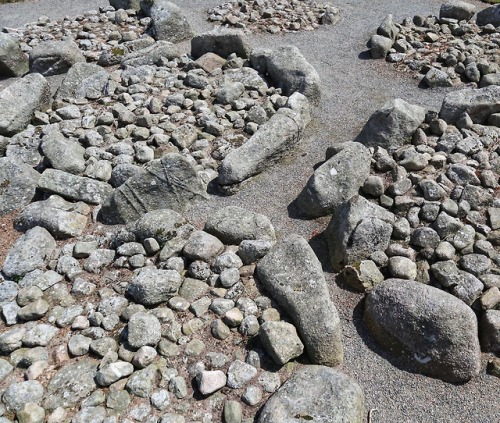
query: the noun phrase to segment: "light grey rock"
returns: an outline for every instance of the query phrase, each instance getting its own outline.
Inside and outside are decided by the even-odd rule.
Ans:
[[[89,350],[92,339],[79,334],[76,334],[71,337],[68,343],[68,349],[69,353],[73,356],[81,356],[87,354]]]
[[[351,288],[360,292],[366,292],[372,289],[377,285],[384,281],[384,276],[380,271],[374,261],[370,260],[363,260],[352,265],[345,266],[339,276],[339,278]]]
[[[44,76],[51,76],[65,73],[75,64],[79,62],[86,62],[85,58],[77,45],[74,41],[67,40],[65,41],[42,41],[29,53],[30,69],[32,73],[38,73]]]
[[[304,95],[312,105],[318,105],[321,97],[321,83],[319,75],[312,65],[307,61],[296,46],[290,45],[279,47],[273,51],[263,50],[257,50],[252,53],[251,60],[252,66],[261,73],[268,76],[275,86],[282,89],[283,94],[289,96],[296,92]]]
[[[333,366],[340,364],[343,359],[343,349],[340,322],[336,308],[330,298],[321,265],[316,256],[305,240],[297,235],[292,235],[275,245],[271,250],[258,264],[256,270],[258,279],[270,293],[275,300],[288,312],[296,327],[305,346],[306,352],[313,363],[323,364]]]
[[[152,19],[150,30],[151,34],[155,40],[162,40],[177,43],[190,39],[194,36],[194,32],[191,27],[187,18],[179,7],[173,3],[165,0],[141,0],[140,5],[144,14]]]
[[[158,160],[153,161],[148,168],[147,173],[138,175],[129,179],[112,193],[103,205],[100,214],[101,219],[106,223],[111,224],[129,223],[139,218],[144,214],[151,211],[161,209],[172,209],[178,212],[183,212],[190,208],[193,202],[206,198],[206,189],[203,182],[193,166],[188,160],[179,154],[171,153]]]
[[[82,98],[97,99],[101,97],[105,91],[109,78],[109,73],[101,67],[91,63],[80,62],[73,65],[64,78],[55,95],[56,99]]]
[[[438,87],[453,87],[453,82],[450,77],[448,73],[444,70],[433,67],[431,67],[425,75],[423,81],[427,86],[431,88]]]
[[[29,60],[23,52],[18,41],[13,37],[8,34],[0,33],[0,75],[7,77],[20,77],[29,72]]]
[[[106,416],[106,409],[101,406],[92,407],[92,406],[82,408],[72,419],[71,422],[74,423],[86,423],[90,422],[95,423],[103,423]]]
[[[223,412],[223,421],[226,423],[241,423],[243,418],[243,412],[241,404],[238,401],[232,400],[225,402]]]
[[[459,21],[463,20],[468,21],[472,18],[475,13],[476,8],[473,4],[463,1],[459,1],[455,0],[455,1],[447,3],[442,4],[440,9],[439,16],[440,19],[446,18],[451,19],[455,19]]]
[[[0,360],[0,381],[3,381],[7,375],[11,373],[14,368],[7,360],[1,359]]]
[[[485,26],[491,24],[496,27],[500,26],[500,9],[499,5],[495,5],[497,6],[493,6],[483,9],[482,11],[478,12],[476,20],[477,25],[481,26]]]
[[[41,148],[45,157],[53,168],[66,172],[74,174],[79,174],[85,170],[85,148],[80,145],[77,141],[64,137],[59,131],[51,131],[42,138]]]
[[[86,226],[90,209],[84,202],[74,203],[68,202],[56,195],[53,195],[46,200],[33,203],[29,205],[20,213],[16,219],[15,224],[16,229],[23,231],[33,228],[37,226],[45,228],[56,238],[65,238],[78,236],[82,234]]]
[[[375,34],[370,38],[369,42],[370,48],[370,52],[372,59],[378,59],[386,57],[394,42],[394,40],[383,35]]]
[[[165,58],[169,60],[172,60],[180,57],[179,49],[173,43],[166,41],[160,40],[151,45],[141,49],[133,51],[123,56],[121,63],[122,68],[143,66],[144,65],[155,65],[160,59]]]
[[[243,240],[267,240],[274,242],[276,239],[274,228],[269,220],[266,216],[235,206],[229,206],[217,210],[208,217],[204,230],[213,235],[226,244],[236,245],[240,244]]]
[[[386,103],[382,108],[373,113],[355,141],[370,147],[375,147],[379,146],[389,150],[394,150],[402,146],[411,142],[413,134],[420,125],[425,119],[426,110],[419,106],[410,104],[403,100],[399,99],[395,99]]]
[[[224,244],[214,236],[204,231],[194,231],[189,238],[183,250],[185,256],[192,260],[201,260],[209,263],[213,261],[217,256],[223,252],[224,248]]]
[[[199,391],[204,395],[209,395],[219,390],[225,386],[227,381],[227,378],[224,372],[220,370],[206,371],[205,370],[198,373],[196,379]]]
[[[335,271],[340,271],[343,266],[353,264],[361,260],[368,259],[371,253],[378,250],[385,251],[389,245],[394,219],[394,215],[381,207],[374,204],[360,196],[356,196],[347,202],[338,207],[325,233],[328,245],[331,263]]]
[[[277,364],[282,365],[299,356],[303,353],[304,347],[300,339],[294,326],[286,322],[266,322],[260,326],[259,335],[260,340],[266,351]]]
[[[167,301],[176,294],[182,283],[182,279],[179,273],[173,270],[161,270],[149,268],[144,268],[134,278],[127,288],[127,292],[137,303],[145,305],[156,305]]]
[[[29,230],[21,237],[17,240],[9,251],[5,259],[3,266],[2,271],[7,277],[12,278],[23,276],[27,273],[36,269],[40,269],[44,267],[49,256],[56,247],[55,240],[46,229],[40,227],[36,227]]]
[[[242,260],[243,264],[250,264],[265,256],[269,251],[273,245],[271,241],[267,240],[243,240],[239,245],[238,254]]]
[[[389,257],[388,267],[390,274],[393,278],[415,280],[417,276],[417,266],[414,261],[406,257],[399,256]]]
[[[255,367],[240,360],[235,360],[229,367],[227,374],[227,386],[233,389],[238,389],[243,387],[251,381],[257,374],[257,370]]]
[[[131,347],[137,349],[147,345],[155,346],[161,340],[161,324],[157,317],[151,314],[143,312],[138,312],[131,317],[128,323],[128,342]]]
[[[208,53],[214,53],[223,58],[227,58],[230,54],[234,53],[239,57],[245,59],[250,57],[251,49],[250,45],[244,33],[240,30],[228,29],[221,27],[208,32],[197,35],[191,40],[191,55],[196,59]]]
[[[257,423],[278,423],[295,421],[299,417],[323,423],[332,422],[339,422],[361,423],[365,421],[364,395],[358,384],[352,379],[333,369],[322,366],[310,366],[305,366],[291,377],[265,404],[258,418]]]
[[[37,404],[33,403],[26,403],[21,410],[16,413],[17,421],[20,423],[44,423],[45,419],[45,410]]]
[[[20,411],[26,403],[31,403],[39,404],[42,399],[44,394],[44,389],[40,382],[32,380],[12,384],[7,388],[2,397],[2,400],[8,410],[13,411]]]
[[[371,155],[368,149],[360,143],[352,142],[344,144],[342,149],[318,168],[308,181],[306,185],[297,198],[297,205],[308,217],[318,217],[331,214],[343,203],[349,200],[358,193],[359,189],[363,184],[370,173]]]
[[[454,124],[465,111],[468,114],[474,123],[485,123],[490,115],[500,111],[500,86],[493,86],[477,89],[467,89],[451,92],[446,95],[443,101],[439,115],[444,120],[450,124]]]
[[[94,360],[86,359],[73,363],[69,364],[59,369],[47,386],[47,395],[43,407],[51,411],[59,407],[69,408],[77,405],[92,392],[96,389],[96,385],[94,378],[97,368],[98,362]]]
[[[448,293],[418,282],[395,279],[388,279],[368,294],[365,305],[364,322],[377,341],[385,348],[399,355],[419,372],[450,382],[464,382],[477,375],[480,370],[480,349],[477,334],[477,320],[473,311],[465,304]]]
[[[42,175],[38,182],[38,188],[44,191],[60,195],[61,197],[76,201],[83,201],[92,204],[101,204],[111,194],[113,190],[111,186],[105,182],[85,177],[73,175],[69,173],[54,169],[46,169]]]
[[[25,334],[22,339],[23,345],[29,347],[35,347],[40,346],[44,347],[48,345],[51,340],[59,333],[59,329],[56,328],[50,324],[40,323],[29,329]]]
[[[231,185],[240,183],[249,178],[269,168],[300,141],[304,129],[308,122],[303,119],[301,113],[287,108],[280,108],[267,122],[260,126],[257,132],[253,134],[249,140],[239,147],[230,151],[223,160],[219,169],[218,183],[222,185]]]
[[[380,35],[389,38],[394,41],[399,32],[399,31],[398,27],[394,24],[392,14],[388,14],[384,19],[379,27],[378,26],[377,33]]]
[[[219,90],[216,98],[219,103],[224,104],[230,104],[234,101],[241,97],[241,96],[245,91],[245,86],[240,82],[228,82],[223,85]]]
[[[132,374],[134,370],[133,364],[126,362],[121,361],[117,361],[107,365],[104,367],[100,368],[95,377],[95,381],[96,381],[98,385],[106,387],[121,379],[126,377]]]
[[[137,396],[141,398],[148,398],[150,397],[155,384],[156,378],[159,369],[155,365],[151,365],[141,370],[135,371],[130,377],[126,385],[126,388],[130,394]]]
[[[40,110],[49,105],[51,95],[50,86],[46,79],[40,74],[29,74],[5,88],[0,93],[0,135],[11,136],[16,134],[24,130],[30,122],[36,110]]]
[[[8,354],[18,349],[22,346],[22,340],[26,333],[26,329],[22,327],[17,328],[13,329],[3,332],[0,336],[0,352],[3,354]]]
[[[46,314],[49,309],[49,305],[46,301],[41,298],[37,299],[39,300],[34,301],[23,307],[18,311],[18,318],[22,320],[27,321],[37,320],[41,318]]]
[[[182,228],[186,223],[186,221],[182,215],[173,210],[167,209],[159,209],[147,213],[138,219],[135,223],[131,225],[131,229],[138,241],[143,241],[148,238],[153,238],[162,246],[168,241],[178,236],[179,228]]]
[[[0,217],[30,203],[34,197],[40,175],[30,166],[12,158],[2,157],[0,160]]]
[[[171,392],[179,399],[185,398],[187,395],[187,385],[185,379],[181,376],[176,376],[169,380],[169,391]]]

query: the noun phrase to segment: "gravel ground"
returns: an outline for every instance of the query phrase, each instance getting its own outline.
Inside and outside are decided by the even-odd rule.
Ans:
[[[366,42],[386,15],[392,12],[396,23],[408,16],[438,14],[441,2],[437,0],[422,0],[418,2],[402,0],[380,0],[368,3],[364,0],[337,0],[333,4],[341,8],[341,20],[333,27],[323,27],[316,31],[282,35],[256,35],[252,37],[252,45],[268,47],[294,43],[318,71],[323,81],[323,98],[306,136],[298,150],[284,162],[247,183],[240,193],[231,197],[212,197],[209,202],[193,209],[187,217],[197,224],[202,224],[212,209],[229,205],[239,205],[270,216],[280,237],[295,232],[309,239],[324,266],[333,297],[343,321],[345,360],[341,370],[356,379],[364,390],[367,410],[376,409],[372,414],[372,422],[458,422],[490,423],[500,421],[500,403],[497,398],[500,386],[500,380],[485,374],[486,355],[481,376],[466,384],[456,385],[410,373],[402,369],[378,348],[362,326],[362,296],[343,290],[336,285],[327,260],[326,246],[320,235],[329,220],[304,221],[294,218],[295,209],[290,205],[311,175],[313,166],[324,158],[324,152],[328,146],[353,139],[371,114],[385,102],[397,97],[435,110],[439,109],[445,90],[424,90],[417,88],[417,82],[408,75],[396,73],[386,61],[367,60]],[[42,15],[58,18],[106,5],[108,1],[52,0],[39,0],[34,2],[0,5],[0,26],[16,27],[35,20]],[[223,2],[223,0],[180,0],[175,2],[186,11],[196,31],[201,32],[213,27],[205,19],[204,10]],[[479,8],[486,7],[483,3],[473,2]]]

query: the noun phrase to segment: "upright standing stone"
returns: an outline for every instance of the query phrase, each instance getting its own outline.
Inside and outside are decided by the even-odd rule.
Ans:
[[[27,57],[23,52],[17,40],[8,34],[0,33],[0,75],[8,77],[19,77],[29,72],[29,62]]]

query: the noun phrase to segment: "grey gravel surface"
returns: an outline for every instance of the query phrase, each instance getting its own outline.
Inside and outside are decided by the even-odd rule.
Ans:
[[[480,376],[465,384],[455,385],[409,372],[388,359],[387,355],[378,347],[362,325],[362,296],[342,289],[335,283],[328,261],[326,245],[320,234],[327,225],[328,218],[309,221],[297,219],[295,209],[289,206],[302,189],[313,170],[313,165],[323,160],[326,148],[337,143],[352,140],[372,113],[387,101],[398,97],[415,104],[438,110],[446,89],[424,90],[417,88],[417,82],[408,75],[395,72],[385,61],[368,60],[366,42],[387,14],[392,13],[396,22],[401,22],[406,16],[438,14],[441,1],[435,0],[408,1],[404,0],[382,0],[371,2],[364,0],[337,0],[332,3],[341,8],[341,20],[334,27],[323,27],[316,31],[275,36],[264,34],[252,36],[252,45],[268,47],[289,44],[295,44],[319,73],[323,82],[324,91],[320,106],[315,111],[313,120],[301,145],[288,159],[248,182],[238,194],[230,197],[211,196],[208,202],[191,210],[187,217],[195,224],[201,225],[212,210],[223,206],[236,205],[267,215],[275,226],[279,238],[294,232],[306,237],[322,262],[334,301],[341,317],[345,344],[345,363],[338,369],[357,380],[365,393],[367,410],[376,409],[372,414],[371,422],[462,422],[489,423],[499,421],[500,405],[498,398],[500,379],[485,375],[486,355],[483,360],[483,369]],[[108,1],[52,0],[40,0],[26,3],[0,5],[0,27],[18,27],[43,15],[55,18],[72,15],[106,5]],[[206,21],[203,11],[222,2],[221,0],[181,0],[176,2],[188,15],[197,32],[208,30],[213,26]],[[486,7],[483,3],[471,1],[480,9]],[[0,81],[0,90],[6,82]]]

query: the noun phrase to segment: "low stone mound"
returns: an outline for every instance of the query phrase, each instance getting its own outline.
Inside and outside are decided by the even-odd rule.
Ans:
[[[340,12],[338,8],[329,3],[318,3],[311,1],[292,2],[280,0],[265,1],[265,2],[247,0],[243,1],[237,1],[233,0],[217,6],[207,11],[209,22],[225,27],[243,28],[247,32],[268,32],[272,34],[284,32],[310,31],[316,29],[322,25],[333,25],[340,19]]]
[[[498,47],[497,29],[500,14],[498,6],[485,9],[477,14],[476,22],[474,22],[475,6],[462,0],[442,4],[439,16],[427,16],[415,15],[413,19],[407,18],[400,24],[394,23],[392,15],[388,15],[377,29],[377,33],[371,37],[369,44],[371,57],[375,59],[384,58],[400,71],[413,73],[427,87],[454,87],[464,85],[474,88],[500,84],[498,63],[495,58]]]

